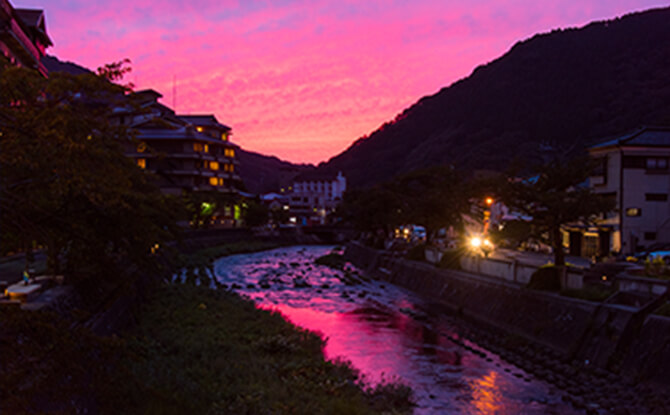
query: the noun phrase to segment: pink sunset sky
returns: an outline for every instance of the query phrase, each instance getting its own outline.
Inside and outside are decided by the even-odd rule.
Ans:
[[[573,27],[649,8],[668,6],[668,1],[640,0],[474,0],[470,1],[430,0],[397,1],[301,0],[256,1],[206,0],[9,0],[16,7],[40,8],[46,11],[48,32],[55,44],[48,53],[93,69],[103,64],[129,57],[134,71],[127,78],[139,89],[152,88],[162,93],[164,105],[173,106],[173,78],[177,82],[176,110],[180,113],[214,113],[221,122],[233,127],[233,140],[244,148],[295,162],[322,162],[346,149],[354,140],[371,132],[423,96],[431,94],[470,74],[475,67],[503,55],[515,42],[557,28]]]

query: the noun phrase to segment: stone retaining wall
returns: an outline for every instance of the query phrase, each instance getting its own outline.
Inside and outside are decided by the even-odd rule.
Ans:
[[[486,258],[478,256],[463,256],[461,260],[461,267],[466,271],[517,282],[524,285],[529,283],[532,275],[539,267],[510,259]],[[565,287],[569,289],[583,289],[583,272],[579,270],[575,270],[568,268],[566,275]]]
[[[348,243],[345,255],[348,260],[378,277],[416,292],[424,296],[435,300],[466,318],[487,324],[551,348],[567,357],[588,361],[594,364],[630,374],[644,375],[645,379],[657,380],[670,385],[670,319],[656,316],[647,317],[639,328],[634,323],[633,316],[640,317],[639,310],[626,306],[589,302],[523,288],[516,283],[460,271],[440,269],[428,264],[388,256],[379,251],[354,243]],[[627,338],[627,347],[621,347],[622,338]]]

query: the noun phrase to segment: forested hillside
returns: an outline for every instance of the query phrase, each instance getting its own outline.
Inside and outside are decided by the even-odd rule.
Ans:
[[[431,96],[425,97],[373,133],[356,141],[351,147],[319,168],[334,171],[343,170],[353,186],[364,186],[386,180],[397,174],[436,164],[452,164],[461,169],[504,169],[514,157],[531,160],[552,149],[570,149],[574,152],[613,134],[619,134],[643,124],[670,124],[670,7],[628,15],[614,20],[592,23],[580,29],[557,30],[517,43],[503,56],[474,70],[472,74]]]

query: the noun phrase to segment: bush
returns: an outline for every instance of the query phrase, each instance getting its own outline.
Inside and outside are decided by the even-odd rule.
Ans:
[[[662,316],[670,317],[670,302],[667,302],[661,306],[655,311],[654,310],[654,314]]]
[[[327,266],[335,269],[342,270],[346,262],[343,255],[336,253],[332,252],[322,256],[316,259],[315,264]]]
[[[410,260],[419,261],[425,261],[425,251],[426,245],[424,244],[420,244],[409,249],[406,255],[406,258]]]
[[[612,287],[598,286],[594,285],[592,286],[587,286],[580,290],[569,289],[567,290],[561,291],[561,295],[585,300],[589,301],[600,302],[605,300],[615,293],[616,289]]]
[[[539,268],[531,275],[531,279],[526,288],[545,291],[552,291],[557,292],[561,290],[560,277],[557,268],[553,265],[546,265]]]
[[[437,265],[439,268],[460,270],[461,268],[460,259],[461,261],[462,252],[459,250],[448,250],[444,252],[443,251],[443,255],[440,261]]]

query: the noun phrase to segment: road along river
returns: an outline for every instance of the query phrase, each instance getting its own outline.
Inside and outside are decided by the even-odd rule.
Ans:
[[[372,384],[385,380],[398,380],[414,389],[417,414],[583,414],[561,400],[561,391],[530,375],[469,340],[470,326],[456,317],[433,312],[434,306],[412,293],[387,283],[372,280],[350,264],[342,271],[315,264],[315,259],[332,251],[334,247],[312,246],[297,246],[256,253],[230,256],[217,260],[214,265],[215,278],[228,288],[252,299],[261,307],[279,311],[291,322],[301,327],[321,333],[327,341],[324,351],[327,358],[348,360]]]

